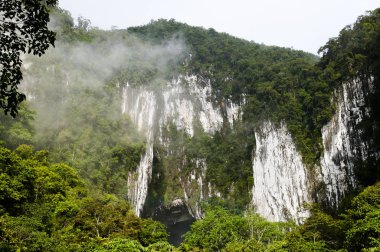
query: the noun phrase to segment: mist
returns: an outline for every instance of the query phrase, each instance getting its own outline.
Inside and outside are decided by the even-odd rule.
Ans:
[[[171,79],[168,75],[173,73],[173,69],[183,62],[186,49],[183,39],[171,39],[160,44],[152,44],[144,41],[124,31],[102,31],[96,30],[97,38],[90,42],[77,42],[69,43],[57,40],[55,48],[51,48],[40,58],[31,57],[26,59],[25,63],[23,88],[27,94],[30,106],[36,111],[35,126],[38,135],[46,135],[47,131],[58,129],[73,124],[67,120],[79,120],[79,118],[68,119],[74,105],[78,107],[87,106],[94,106],[97,99],[104,98],[108,99],[109,112],[106,116],[119,117],[121,112],[120,92],[111,92],[105,91],[112,87],[119,89],[124,85],[145,86],[155,83],[165,83]]]
[[[37,149],[48,149],[50,159],[55,162],[64,162],[78,169],[80,174],[98,188],[104,191],[125,197],[128,193],[127,182],[128,173],[138,166],[141,156],[145,150],[146,141],[145,132],[139,132],[128,116],[122,113],[123,88],[127,85],[131,88],[138,89],[144,87],[163,87],[176,76],[185,60],[187,49],[181,36],[156,44],[144,41],[124,30],[104,31],[93,28],[87,30],[71,28],[65,35],[58,30],[56,43],[40,58],[29,56],[24,61],[22,90],[26,93],[28,107],[35,111],[33,125],[35,131],[33,143]]]

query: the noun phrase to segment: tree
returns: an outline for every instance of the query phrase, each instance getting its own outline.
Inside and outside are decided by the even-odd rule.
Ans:
[[[168,234],[165,227],[162,223],[155,221],[151,219],[143,219],[142,224],[142,228],[139,235],[139,239],[141,244],[145,246],[152,244],[162,242],[160,243],[164,243],[167,241],[168,235]]]
[[[22,61],[21,56],[26,53],[40,56],[48,49],[49,45],[54,45],[55,37],[55,33],[49,30],[47,26],[49,19],[48,8],[56,5],[57,0],[9,0],[5,1],[0,1],[0,69],[0,106],[7,115],[8,111],[14,118],[17,114],[19,104],[26,99],[25,94],[18,92],[18,86],[22,79],[22,74],[21,69]]]
[[[245,240],[249,238],[248,224],[244,218],[240,216],[231,214],[226,210],[220,207],[216,207],[211,209],[206,210],[205,218],[194,222],[191,227],[191,231],[185,234],[185,238],[183,246],[190,245],[190,247],[197,247],[205,250],[206,251],[219,251],[226,246],[227,243],[241,240]]]
[[[361,251],[365,249],[380,247],[380,182],[366,188],[351,201],[351,206],[343,215],[347,227],[345,241],[345,247],[351,251]]]

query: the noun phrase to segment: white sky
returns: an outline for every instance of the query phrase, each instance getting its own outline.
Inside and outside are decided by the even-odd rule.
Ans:
[[[152,20],[163,18],[168,19],[173,18],[178,21],[194,26],[211,27],[220,32],[225,32],[235,36],[259,43],[287,47],[291,47],[316,54],[319,47],[323,45],[332,37],[336,37],[341,29],[355,21],[359,15],[363,15],[367,11],[380,7],[380,0],[228,0],[105,0],[59,0],[60,7],[69,11],[75,20],[79,15],[91,20],[92,25],[104,29],[109,29],[113,26],[120,28],[147,24]]]

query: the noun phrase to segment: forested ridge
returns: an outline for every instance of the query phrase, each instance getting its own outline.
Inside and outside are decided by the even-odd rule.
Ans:
[[[30,58],[24,71],[33,75],[25,80],[26,95],[30,94],[28,103],[23,102],[15,119],[1,114],[0,138],[0,251],[376,251],[380,250],[380,203],[379,164],[375,157],[356,165],[355,172],[360,184],[359,189],[348,196],[337,213],[316,205],[308,206],[312,215],[299,226],[291,222],[281,223],[268,222],[248,208],[252,184],[252,151],[254,147],[253,130],[267,119],[279,124],[285,121],[305,164],[311,170],[319,162],[322,151],[321,129],[331,118],[335,110],[333,100],[334,90],[349,80],[356,79],[373,83],[373,91],[365,101],[372,110],[371,118],[365,118],[360,126],[371,144],[370,158],[379,153],[380,10],[375,10],[359,17],[355,24],[345,27],[338,36],[321,48],[321,58],[301,51],[258,44],[209,29],[194,27],[171,20],[158,20],[144,26],[119,30],[103,31],[91,26],[89,20],[81,18],[76,26],[68,12],[58,9],[51,9],[51,26],[57,35],[56,49],[49,51],[41,60]],[[192,137],[169,125],[164,133],[171,142],[172,156],[157,166],[163,170],[167,164],[177,165],[180,156],[205,158],[207,165],[207,180],[217,187],[225,200],[213,199],[202,203],[205,214],[203,219],[195,221],[180,246],[176,248],[167,242],[168,233],[160,222],[135,216],[126,194],[129,171],[137,169],[146,142],[128,117],[120,112],[121,96],[124,85],[142,86],[157,86],[181,74],[191,74],[210,79],[213,102],[218,103],[229,100],[241,105],[243,118],[231,128],[226,126],[211,136],[198,128]],[[175,194],[169,177],[165,185],[152,183],[152,200],[158,201]],[[91,50],[96,57],[82,61],[81,52]],[[113,55],[108,46],[115,46],[126,58]],[[190,174],[190,167],[180,172]],[[147,54],[136,53],[148,49]],[[161,60],[163,54],[166,58],[163,65]],[[173,52],[180,46],[179,53]]]

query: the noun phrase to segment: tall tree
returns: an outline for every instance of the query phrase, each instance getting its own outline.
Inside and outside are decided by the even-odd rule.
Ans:
[[[48,8],[56,5],[58,0],[1,0],[0,3],[0,95],[0,107],[4,110],[5,114],[10,113],[14,118],[17,114],[19,104],[26,99],[25,94],[18,92],[18,86],[22,79],[21,67],[22,63],[21,55],[27,53],[41,56],[47,49],[50,45],[54,45],[55,37],[54,32],[48,30],[47,25],[49,21],[49,17]]]

